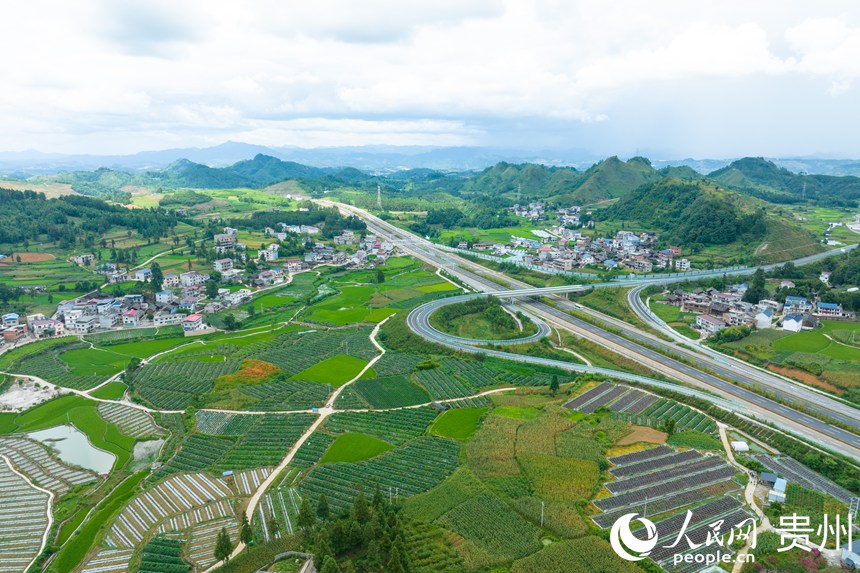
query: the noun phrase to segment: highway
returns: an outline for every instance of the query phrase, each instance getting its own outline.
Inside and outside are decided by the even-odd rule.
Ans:
[[[657,351],[568,314],[544,303],[528,299],[519,302],[522,309],[550,324],[591,340],[667,376],[719,396],[737,412],[752,415],[827,448],[860,460],[860,436],[854,434],[743,387],[738,383],[730,382],[694,366],[666,356]],[[487,269],[451,253],[441,252],[431,243],[355,207],[331,202],[323,202],[364,219],[370,230],[400,246],[404,251],[424,262],[443,269],[471,288],[483,293],[496,293],[503,297],[516,297],[517,290],[543,295],[542,290],[523,284],[501,273]],[[502,352],[476,348],[474,341],[452,340],[431,328],[419,314],[410,315],[410,327],[417,333],[441,344],[467,352],[481,352],[523,362],[540,363],[570,370],[598,373],[623,379],[631,379],[627,373]],[[853,409],[853,416],[842,412],[846,405],[816,393],[812,404],[804,400],[806,407],[825,408],[829,416],[856,428],[860,422],[860,413]],[[730,365],[722,365],[723,373],[733,380],[742,376]],[[807,390],[780,379],[780,384],[788,384],[788,388]],[[782,396],[788,391],[777,387],[771,392]],[[649,344],[654,340],[667,343],[652,335],[633,333],[649,337]],[[558,300],[557,304],[573,307],[572,303]],[[546,294],[557,294],[560,289],[556,288]],[[673,345],[672,352],[679,354],[678,347]],[[506,286],[520,287],[512,292]],[[681,386],[669,385],[680,392]],[[577,285],[562,288],[577,289]],[[796,400],[791,395],[786,401]],[[693,357],[700,356],[689,350]],[[707,369],[717,370],[710,364]],[[622,282],[611,286],[622,286]]]

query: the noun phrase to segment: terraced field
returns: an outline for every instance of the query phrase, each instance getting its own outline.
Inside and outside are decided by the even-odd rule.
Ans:
[[[159,427],[147,412],[132,407],[117,403],[111,403],[103,402],[98,404],[98,413],[108,422],[114,424],[119,427],[123,434],[136,438],[143,438],[158,437],[164,434],[164,430]]]
[[[26,480],[13,470],[4,458],[0,458],[0,557],[0,572],[20,572],[26,570],[41,548],[42,537],[48,526],[47,511],[49,494],[32,487]]]
[[[25,437],[17,435],[0,437],[0,454],[7,456],[19,471],[26,475],[38,485],[59,495],[66,493],[75,486],[91,482],[97,479],[96,474],[90,471],[67,466],[53,456],[45,445]]]
[[[406,497],[428,490],[439,483],[457,468],[459,447],[456,442],[440,438],[422,437],[400,448],[395,449],[373,459],[355,463],[334,463],[316,467],[300,482],[299,489],[303,495],[308,495],[315,499],[324,493],[335,510],[347,510],[361,487],[371,492],[377,485],[386,492],[389,488],[399,496]],[[431,465],[426,460],[434,460]]]

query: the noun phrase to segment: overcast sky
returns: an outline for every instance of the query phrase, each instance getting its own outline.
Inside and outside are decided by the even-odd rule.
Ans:
[[[787,1],[429,0],[197,1],[32,0],[5,4],[1,27],[0,151],[35,149],[54,152],[129,153],[147,149],[214,145],[230,140],[273,146],[311,147],[376,144],[501,146],[528,149],[578,149],[597,154],[630,155],[638,151],[655,158],[765,156],[817,154],[860,158],[860,2]]]

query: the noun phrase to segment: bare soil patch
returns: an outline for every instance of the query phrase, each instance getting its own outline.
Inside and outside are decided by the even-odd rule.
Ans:
[[[801,370],[780,366],[773,364],[769,364],[768,369],[782,375],[799,380],[809,385],[821,388],[840,395],[844,392],[842,389],[821,379],[810,373]]]
[[[649,427],[633,425],[631,433],[617,441],[615,445],[620,446],[634,444],[640,442],[645,442],[657,444],[661,444],[665,443],[668,437],[667,433]]]
[[[13,253],[3,262],[10,263],[17,263],[19,256],[21,264],[30,263],[42,262],[55,259],[54,255],[47,253],[23,252],[18,253]]]

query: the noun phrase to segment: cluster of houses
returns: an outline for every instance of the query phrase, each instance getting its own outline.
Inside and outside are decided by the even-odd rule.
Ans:
[[[314,244],[302,259],[281,260],[277,241],[258,251],[256,260],[267,263],[280,262],[253,273],[235,268],[236,261],[246,261],[246,245],[237,242],[237,229],[225,227],[223,232],[213,237],[215,252],[222,257],[212,262],[213,270],[219,273],[222,282],[237,284],[243,288],[219,288],[214,298],[206,294],[206,284],[211,274],[195,271],[163,275],[161,290],[149,299],[142,294],[131,294],[115,297],[98,291],[75,299],[60,302],[53,318],[36,313],[23,320],[16,312],[0,316],[0,342],[11,343],[27,338],[91,333],[97,331],[140,327],[181,325],[187,333],[205,329],[203,316],[243,304],[251,300],[254,290],[274,286],[286,282],[288,275],[301,272],[322,264],[359,267],[381,265],[394,253],[395,245],[372,234],[363,236],[347,229],[334,238],[335,245],[353,245],[356,249],[355,254],[321,243]],[[152,282],[152,268],[142,268],[131,271],[122,270],[113,263],[103,263],[92,269],[115,283],[130,281]],[[316,226],[281,224],[281,233],[267,227],[266,234],[280,240],[283,233],[319,234]],[[69,259],[80,266],[91,267],[97,258],[88,253],[74,256]]]
[[[271,227],[267,227],[263,230],[266,235],[273,236],[281,241],[286,240],[288,233],[307,235],[314,235],[319,234],[320,230],[318,227],[309,225],[289,225],[285,223],[279,223],[280,231],[277,231]]]
[[[660,250],[656,248],[658,237],[653,233],[635,233],[628,231],[620,231],[612,238],[595,238],[583,236],[581,232],[567,228],[564,223],[547,231],[531,231],[536,238],[512,236],[508,244],[497,244],[475,243],[470,246],[473,251],[491,251],[493,255],[510,258],[512,262],[518,260],[525,264],[557,271],[570,271],[580,267],[599,266],[608,271],[625,268],[638,273],[651,273],[655,268],[679,271],[691,270],[691,261],[682,257],[681,248],[675,247]],[[470,244],[462,241],[457,248],[468,249]],[[560,218],[569,219],[577,215],[559,215]]]
[[[708,336],[730,326],[748,326],[760,329],[769,329],[781,324],[783,330],[794,332],[818,327],[820,319],[854,319],[854,313],[843,309],[839,304],[816,301],[811,301],[804,297],[794,296],[787,296],[784,303],[769,299],[763,299],[754,304],[742,300],[749,285],[741,283],[722,291],[712,288],[695,290],[690,292],[678,290],[669,293],[666,299],[667,304],[679,307],[681,311],[698,314],[694,326]],[[787,288],[794,285],[789,281],[784,281],[781,288]]]

